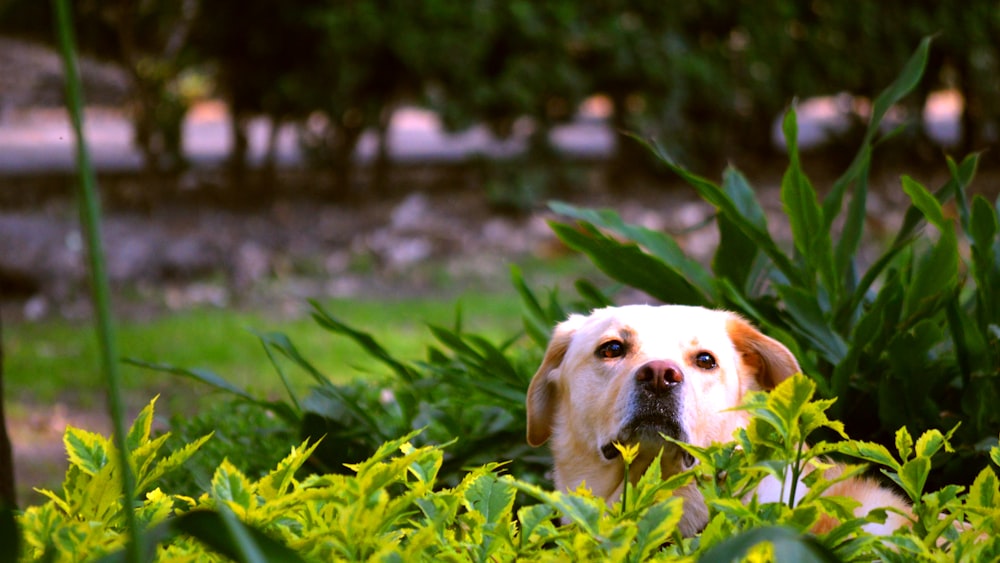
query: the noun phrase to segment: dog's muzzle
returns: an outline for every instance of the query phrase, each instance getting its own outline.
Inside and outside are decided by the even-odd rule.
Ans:
[[[602,446],[601,451],[605,458],[610,460],[620,455],[613,442],[625,444],[634,443],[647,444],[657,447],[662,447],[666,444],[661,435],[666,435],[678,440],[685,440],[686,434],[680,425],[680,392],[684,379],[683,369],[675,362],[666,360],[653,360],[639,367],[634,376],[634,386],[629,413],[616,439]]]

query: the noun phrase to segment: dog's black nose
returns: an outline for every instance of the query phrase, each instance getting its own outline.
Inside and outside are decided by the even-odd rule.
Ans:
[[[651,361],[640,367],[636,373],[636,379],[637,383],[642,384],[649,390],[655,393],[659,393],[667,391],[679,384],[683,381],[683,373],[679,365],[672,361],[660,360]]]

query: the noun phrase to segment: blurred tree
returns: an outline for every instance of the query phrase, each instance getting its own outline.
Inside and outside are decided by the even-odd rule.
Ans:
[[[271,130],[264,163],[270,177],[275,168],[277,134],[284,121],[303,119],[318,106],[325,85],[323,63],[319,57],[323,34],[311,20],[326,3],[322,0],[291,0],[281,3],[264,0],[213,0],[204,2],[192,34],[192,45],[198,57],[214,67],[219,92],[227,102],[230,110],[232,147],[230,163],[235,185],[243,189],[249,146],[247,129],[250,118],[256,115],[269,116]]]
[[[128,72],[132,82],[132,115],[135,142],[142,152],[147,172],[176,171],[185,165],[182,130],[183,121],[192,101],[193,94],[184,90],[183,73],[193,62],[187,51],[189,35],[199,7],[199,0],[119,0],[111,2],[85,0],[77,3],[77,8],[83,21],[96,21],[107,25],[115,40],[115,57]]]

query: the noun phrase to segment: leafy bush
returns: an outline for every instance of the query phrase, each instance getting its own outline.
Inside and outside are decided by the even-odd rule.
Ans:
[[[142,548],[146,558],[214,560],[226,557],[240,561],[357,560],[520,560],[597,559],[615,561],[674,560],[730,560],[750,555],[802,561],[939,559],[990,560],[1000,555],[1000,484],[992,467],[984,468],[968,491],[956,485],[926,494],[923,487],[934,456],[950,447],[948,436],[930,430],[914,442],[904,428],[897,433],[895,454],[875,444],[847,440],[801,447],[818,427],[841,428],[824,414],[832,401],[811,401],[816,384],[801,374],[786,381],[770,394],[753,393],[745,406],[754,415],[749,426],[736,432],[735,442],[702,448],[682,446],[702,462],[688,472],[664,480],[655,462],[613,507],[583,489],[571,493],[551,492],[501,472],[504,464],[492,463],[467,471],[452,487],[439,482],[446,451],[439,446],[414,446],[415,432],[382,444],[371,458],[350,466],[352,475],[295,475],[318,446],[305,441],[260,479],[251,479],[226,459],[215,470],[207,491],[196,497],[147,489],[157,475],[179,465],[210,437],[203,437],[170,457],[157,459],[156,451],[166,438],[149,439],[152,403],[138,416],[128,438],[144,500],[123,499],[111,440],[78,429],[68,428],[65,439],[70,465],[61,495],[43,490],[49,500],[16,516],[23,538],[20,560],[91,560],[110,554],[117,558],[125,541],[122,512],[133,509],[146,531]],[[861,526],[885,519],[884,509],[854,519],[852,499],[818,496],[834,482],[816,470],[804,477],[812,489],[798,501],[762,503],[749,491],[766,476],[799,475],[806,467],[825,467],[821,454],[838,451],[875,464],[902,486],[913,502],[913,524],[884,537],[869,536]],[[671,492],[695,479],[706,494],[711,520],[701,536],[682,539],[677,530],[683,502]],[[807,533],[824,516],[839,521],[831,531],[817,536]],[[515,496],[520,491],[535,501],[515,509]],[[637,449],[621,446],[624,463],[633,461]],[[842,475],[857,475],[862,466],[847,466]],[[1000,465],[1000,447],[993,447],[991,458]]]
[[[872,118],[860,150],[848,170],[835,181],[822,202],[803,171],[795,145],[797,130],[794,108],[784,118],[784,132],[790,147],[790,163],[781,183],[781,198],[792,236],[792,248],[787,250],[769,233],[767,219],[749,181],[735,169],[726,170],[721,185],[695,175],[677,165],[660,151],[662,161],[691,185],[704,200],[715,207],[720,241],[709,269],[686,255],[668,235],[624,223],[614,211],[594,211],[553,203],[552,210],[572,221],[551,223],[562,242],[586,254],[607,276],[666,302],[726,308],[737,311],[788,346],[817,383],[823,397],[838,399],[832,413],[847,422],[852,433],[891,444],[895,428],[906,425],[921,431],[963,423],[954,436],[958,447],[943,478],[969,482],[985,462],[985,453],[1000,428],[1000,387],[996,384],[1000,371],[1000,243],[997,207],[978,195],[970,202],[966,191],[976,171],[977,154],[958,163],[948,159],[952,179],[933,193],[905,175],[901,186],[912,202],[891,245],[867,268],[854,259],[864,235],[868,172],[883,115],[918,83],[929,52],[926,39],[897,78],[874,102]],[[957,208],[958,221],[951,219],[945,205],[952,200]]]

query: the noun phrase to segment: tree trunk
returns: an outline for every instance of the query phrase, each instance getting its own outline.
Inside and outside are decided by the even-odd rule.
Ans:
[[[378,121],[377,132],[377,152],[373,162],[372,179],[372,195],[379,196],[386,194],[388,189],[388,178],[391,171],[391,160],[389,152],[388,139],[389,131],[394,110],[390,107],[386,107],[380,114]]]
[[[3,378],[4,363],[2,333],[2,320],[0,320],[0,507],[16,507],[17,505],[12,449],[7,429],[5,411],[4,413]]]

